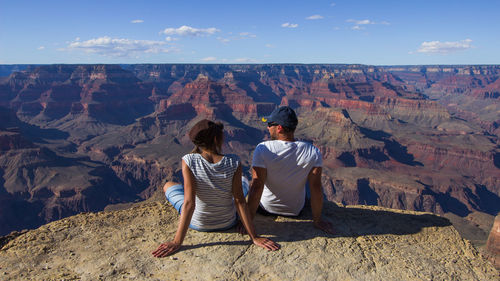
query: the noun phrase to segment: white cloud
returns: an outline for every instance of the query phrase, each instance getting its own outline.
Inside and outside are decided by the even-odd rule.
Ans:
[[[117,38],[113,38],[106,36],[98,38],[92,39],[85,41],[76,41],[70,42],[66,50],[81,50],[88,53],[94,53],[107,56],[128,57],[134,57],[139,54],[152,53],[166,53],[172,51],[166,46],[166,42],[161,41],[137,40]]]
[[[284,23],[280,26],[287,28],[297,28],[298,26],[298,24],[295,24],[287,22],[285,23]]]
[[[351,22],[356,24],[357,25],[363,25],[374,24],[376,23],[367,19],[363,20],[358,20],[350,19],[348,20],[347,21],[347,22]]]
[[[194,37],[207,35],[211,35],[221,31],[218,29],[213,27],[209,28],[195,28],[188,26],[182,25],[184,26],[182,26],[178,28],[168,28],[164,29],[161,33],[168,35],[190,36]]]
[[[379,22],[375,22],[371,20],[367,19],[359,20],[352,19],[348,19],[347,22],[349,22],[353,24],[354,25],[350,28],[353,30],[364,30],[366,25],[390,25],[390,23],[386,21]]]
[[[168,42],[171,42],[179,40],[178,38],[175,38],[168,36],[164,39]]]
[[[272,44],[265,44],[265,47],[270,48],[274,48],[276,47]]]
[[[45,48],[45,46],[40,46],[36,49],[40,50],[44,50]]]
[[[201,61],[208,62],[216,61],[218,59],[215,57],[206,57],[202,59],[201,60]]]
[[[317,15],[313,15],[306,18],[308,20],[314,20],[323,19],[323,16],[316,14]]]
[[[254,38],[258,37],[254,34],[247,32],[243,32],[239,33],[241,39],[250,38]]]
[[[465,40],[450,42],[431,41],[427,42],[423,42],[417,52],[422,53],[431,53],[446,54],[473,48],[471,39],[465,39]]]
[[[139,23],[143,23],[144,21],[140,19],[135,19],[137,20],[132,20],[131,23],[135,24]]]

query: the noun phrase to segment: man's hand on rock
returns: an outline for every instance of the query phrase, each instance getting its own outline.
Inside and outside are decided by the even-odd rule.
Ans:
[[[258,246],[266,249],[270,251],[275,251],[279,249],[280,249],[280,245],[271,240],[267,238],[261,237],[257,237],[253,239],[253,243]]]
[[[320,221],[314,222],[314,226],[319,229],[329,234],[336,234],[335,230],[334,230],[333,226],[330,222],[322,220],[318,220]]]
[[[176,252],[180,249],[181,245],[177,243],[173,242],[167,242],[162,244],[156,249],[156,250],[152,252],[153,256],[159,258],[167,256],[172,254]]]

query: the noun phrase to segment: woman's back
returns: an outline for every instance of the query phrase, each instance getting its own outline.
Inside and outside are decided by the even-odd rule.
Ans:
[[[192,153],[186,155],[182,158],[190,169],[194,176],[195,180],[196,205],[191,222],[191,227],[200,230],[206,230],[223,229],[232,226],[236,220],[236,212],[233,201],[232,186],[234,173],[237,169],[240,161],[237,155],[224,155],[221,160],[216,163],[211,163],[198,153]]]

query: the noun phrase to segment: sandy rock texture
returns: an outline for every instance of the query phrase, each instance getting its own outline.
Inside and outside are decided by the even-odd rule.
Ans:
[[[424,213],[387,209],[380,207],[355,206],[341,207],[326,201],[324,215],[335,225],[338,235],[327,235],[312,227],[310,210],[306,210],[299,218],[256,216],[257,231],[281,244],[281,251],[268,252],[251,244],[248,239],[232,230],[223,232],[205,233],[189,230],[182,250],[172,256],[160,259],[154,258],[150,253],[162,242],[173,237],[177,226],[178,215],[172,207],[160,202],[145,202],[124,210],[81,214],[50,223],[35,230],[13,234],[0,240],[0,280],[250,280],[500,280],[498,272],[468,241],[462,239],[447,219]]]
[[[485,250],[485,253],[487,257],[494,265],[497,269],[500,269],[500,215],[496,215],[493,226],[489,235]]]

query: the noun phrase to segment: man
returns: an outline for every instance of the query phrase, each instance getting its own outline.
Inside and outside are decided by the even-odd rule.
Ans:
[[[320,151],[310,143],[295,140],[294,132],[298,122],[295,112],[288,105],[276,109],[267,117],[261,120],[266,123],[272,140],[258,144],[254,152],[252,166],[252,179],[248,202],[250,213],[253,218],[257,210],[261,212],[287,216],[298,216],[305,204],[306,196],[306,182],[310,185],[310,203],[312,211],[314,226],[328,233],[334,233],[332,225],[328,222],[321,219],[321,215],[323,204],[323,197],[321,181],[322,167],[322,157]]]

